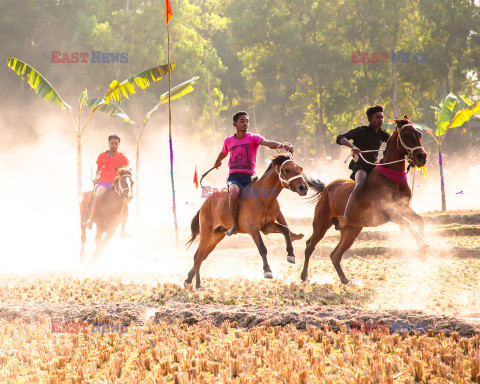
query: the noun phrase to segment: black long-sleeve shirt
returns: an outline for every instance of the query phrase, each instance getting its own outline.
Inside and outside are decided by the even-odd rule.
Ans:
[[[386,142],[390,139],[390,134],[384,130],[380,128],[376,134],[375,130],[370,126],[362,126],[353,129],[344,134],[338,135],[336,140],[337,144],[341,144],[340,142],[342,138],[349,140],[353,140],[353,144],[362,151],[373,150],[378,150],[380,147],[382,142]],[[356,172],[360,169],[364,170],[368,173],[376,167],[366,163],[360,157],[356,163],[353,159],[348,166],[353,172],[350,178],[354,179]],[[378,156],[378,152],[368,152],[361,155],[368,161],[372,163],[376,163]]]

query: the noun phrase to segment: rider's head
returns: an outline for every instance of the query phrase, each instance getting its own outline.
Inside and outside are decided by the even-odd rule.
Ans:
[[[383,118],[384,118],[383,114],[384,108],[380,105],[376,104],[378,105],[371,106],[366,110],[366,114],[369,122],[372,127],[375,128],[380,128],[383,124]]]
[[[249,125],[249,117],[246,111],[241,111],[236,113],[233,117],[233,125],[236,129],[237,133],[241,134],[245,134],[248,129]]]
[[[117,151],[120,144],[121,139],[120,138],[117,134],[111,134],[108,138],[108,143],[110,151],[115,152]]]

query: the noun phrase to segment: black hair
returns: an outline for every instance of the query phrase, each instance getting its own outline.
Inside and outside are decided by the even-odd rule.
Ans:
[[[113,140],[111,139],[116,139],[120,142],[121,140],[118,134],[112,134],[108,136],[108,141]]]
[[[373,116],[374,114],[378,112],[383,112],[384,110],[384,108],[380,105],[376,104],[378,105],[371,106],[366,110],[366,114],[368,118],[374,117]]]
[[[240,116],[248,116],[248,113],[244,111],[240,111],[236,113],[233,117],[233,122],[236,123]]]

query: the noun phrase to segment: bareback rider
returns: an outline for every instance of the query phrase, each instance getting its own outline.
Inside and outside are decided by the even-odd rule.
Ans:
[[[98,210],[99,201],[101,201],[101,196],[112,186],[113,182],[118,175],[117,169],[125,167],[129,165],[129,161],[122,153],[118,152],[121,139],[117,134],[111,134],[108,138],[108,142],[109,150],[100,154],[97,159],[97,165],[95,195],[89,218],[85,222],[86,227],[90,229],[92,228],[93,220]],[[122,219],[122,224],[121,235],[126,236],[125,229],[127,216],[125,213]]]
[[[349,167],[352,171],[351,177],[355,182],[355,186],[347,202],[344,215],[338,217],[339,226],[342,228],[346,225],[351,208],[359,193],[364,189],[368,175],[376,166],[366,162],[359,156],[361,151],[367,151],[371,150],[374,152],[368,152],[361,154],[369,163],[376,163],[379,149],[382,142],[387,142],[391,135],[381,128],[383,124],[383,114],[384,108],[380,105],[375,105],[370,107],[365,111],[370,124],[366,126],[357,127],[344,134],[339,135],[336,140],[337,144],[344,145],[352,149],[353,153],[358,156],[358,160],[350,162]],[[353,139],[353,144],[348,141]]]
[[[229,167],[229,175],[227,181],[229,196],[229,205],[233,221],[233,227],[225,234],[228,236],[238,233],[239,229],[238,224],[238,198],[242,190],[252,181],[252,177],[255,173],[257,151],[260,145],[274,149],[283,148],[293,154],[294,149],[293,145],[286,143],[281,143],[274,141],[269,141],[259,135],[248,132],[249,124],[249,117],[246,111],[239,111],[233,117],[233,125],[235,128],[235,134],[225,138],[223,147],[215,162],[215,168],[219,168],[226,157],[230,154],[228,165]],[[276,220],[280,224],[288,227],[285,219],[281,211]],[[303,235],[290,232],[290,236],[292,240],[302,239]]]

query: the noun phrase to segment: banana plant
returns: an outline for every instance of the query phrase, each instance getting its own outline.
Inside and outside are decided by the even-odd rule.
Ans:
[[[438,151],[439,166],[440,178],[441,196],[442,211],[446,211],[446,207],[445,184],[443,170],[443,161],[441,148],[447,132],[450,129],[460,127],[467,121],[476,114],[480,112],[480,101],[474,102],[470,98],[455,95],[450,93],[440,102],[439,107],[433,106],[430,107],[435,110],[435,130],[421,124],[415,124],[415,126],[423,130],[432,136],[437,145]],[[461,106],[459,110],[454,113],[455,106]]]
[[[78,102],[79,106],[78,121],[75,122],[70,111],[72,108],[61,98],[59,94],[47,80],[40,73],[27,63],[15,58],[8,58],[8,67],[15,71],[19,76],[26,81],[35,92],[39,96],[44,100],[60,106],[61,110],[66,110],[75,132],[77,139],[77,186],[79,198],[81,199],[83,186],[82,185],[82,150],[81,141],[89,122],[94,114],[98,110],[108,114],[112,117],[118,117],[133,125],[134,123],[122,109],[111,102],[113,100],[121,102],[122,97],[128,99],[129,95],[135,94],[135,86],[145,89],[153,83],[162,79],[167,73],[175,69],[175,63],[154,67],[136,74],[122,82],[115,80],[111,81],[110,88],[103,98],[89,98],[86,89],[81,93]],[[85,107],[90,107],[90,112],[85,122],[82,122],[82,112]]]
[[[168,103],[169,95],[168,91],[161,95],[158,102],[145,116],[142,122],[142,126],[141,130],[137,132],[133,123],[132,127],[137,144],[136,149],[136,212],[137,221],[139,217],[140,185],[140,169],[139,165],[140,161],[140,149],[142,136],[145,128],[152,114],[162,105]],[[172,88],[170,92],[170,100],[172,101],[181,97],[193,91],[193,84],[200,78],[197,76]]]

